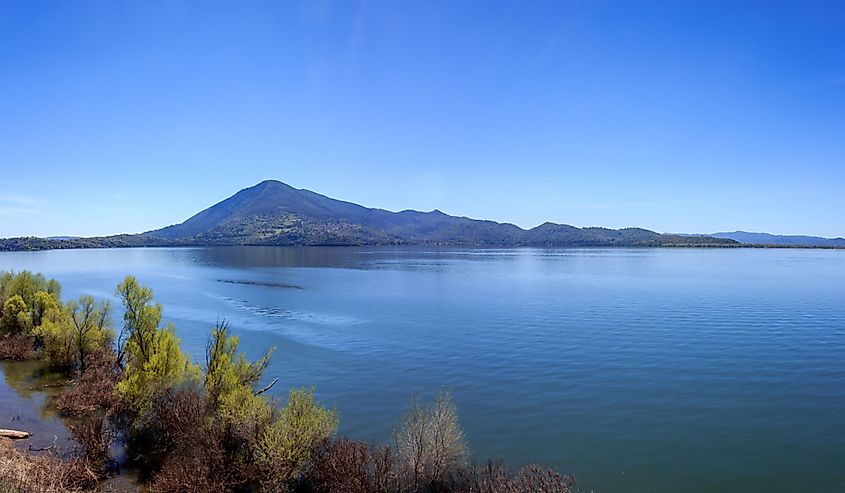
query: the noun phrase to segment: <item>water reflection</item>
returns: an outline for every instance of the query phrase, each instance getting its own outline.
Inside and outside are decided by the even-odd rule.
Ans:
[[[114,300],[114,287],[129,273],[153,289],[164,308],[165,321],[174,323],[186,352],[201,362],[210,328],[221,318],[230,322],[248,356],[256,359],[270,346],[278,347],[266,375],[282,378],[274,390],[282,396],[288,387],[315,385],[318,399],[341,413],[341,434],[378,441],[389,441],[391,428],[413,392],[431,393],[444,385],[452,389],[476,459],[499,455],[512,463],[538,462],[576,474],[584,491],[727,492],[845,491],[845,470],[839,466],[845,447],[845,397],[843,355],[845,251],[708,249],[577,249],[331,248],[224,247],[218,248],[87,250],[0,254],[0,267],[39,271],[61,280],[66,299],[86,294]],[[26,384],[0,382],[0,417],[6,420],[20,408],[37,407],[31,415],[40,420],[40,394]]]
[[[60,446],[66,445],[69,434],[66,421],[61,418],[53,405],[53,400],[65,389],[67,381],[63,375],[49,370],[43,362],[37,361],[0,361],[0,368],[4,378],[0,386],[0,427],[27,431],[32,435],[29,439],[16,442],[17,446],[23,448],[30,446],[34,448],[49,446],[56,443]]]
[[[191,250],[190,254],[197,263],[220,267],[310,267],[365,268],[368,256],[366,251],[347,248],[329,247],[220,247],[214,248]]]

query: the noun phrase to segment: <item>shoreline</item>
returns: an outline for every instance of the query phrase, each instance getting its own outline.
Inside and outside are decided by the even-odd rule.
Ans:
[[[537,250],[575,249],[767,249],[826,250],[845,250],[845,246],[808,245],[754,244],[672,244],[650,245],[588,244],[561,244],[557,245],[527,244],[504,245],[482,244],[452,244],[438,243],[386,244],[382,243],[362,244],[301,244],[279,245],[255,244],[178,244],[156,243],[141,245],[77,245],[74,240],[53,240],[36,237],[17,237],[13,238],[0,238],[0,252],[18,253],[65,250],[114,250],[118,249],[217,248],[237,248],[241,247],[258,248],[337,248],[345,249],[356,248],[413,249],[421,248],[442,249],[512,250],[532,249]],[[39,244],[32,246],[8,246],[7,242],[26,242],[34,241]]]

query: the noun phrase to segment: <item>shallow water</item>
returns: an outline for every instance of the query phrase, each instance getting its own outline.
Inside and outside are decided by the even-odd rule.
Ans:
[[[16,362],[12,361],[0,361],[0,423],[0,427],[30,432],[30,439],[16,441],[16,446],[22,449],[33,448],[43,448],[53,446],[57,449],[68,449],[73,444],[68,440],[69,434],[64,422],[57,414],[50,401],[63,389],[59,385],[66,381],[62,376],[48,371],[43,363],[39,361]]]
[[[278,347],[267,378],[280,377],[279,396],[288,386],[315,385],[319,399],[341,412],[341,433],[383,442],[414,391],[430,395],[444,385],[452,390],[475,457],[500,456],[515,464],[534,461],[575,473],[583,490],[605,492],[845,492],[845,250],[665,249],[456,250],[367,248],[237,248],[87,250],[0,254],[0,269],[32,269],[60,279],[66,299],[83,293],[112,298],[115,285],[129,272],[153,288],[189,352],[201,359],[209,329],[218,319],[227,319],[252,357],[270,345]]]

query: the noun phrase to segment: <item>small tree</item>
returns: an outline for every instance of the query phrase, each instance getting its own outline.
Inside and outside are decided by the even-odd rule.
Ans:
[[[117,286],[117,293],[124,307],[123,326],[118,337],[117,345],[118,352],[117,356],[118,362],[121,366],[125,365],[127,356],[135,359],[135,364],[142,364],[149,359],[155,336],[160,324],[162,315],[162,304],[152,304],[153,292],[149,288],[141,286],[133,276],[127,276],[124,281]]]
[[[145,360],[135,357],[130,358],[126,365],[123,377],[117,385],[118,393],[125,410],[138,417],[149,411],[153,401],[159,392],[183,383],[197,381],[199,377],[199,369],[188,360],[179,347],[179,341],[175,334],[175,329],[171,324],[155,332],[147,348],[149,357]],[[143,420],[137,424],[143,426]]]
[[[93,352],[109,348],[114,336],[110,323],[110,305],[106,302],[96,302],[92,296],[84,296],[63,306],[56,303],[51,296],[45,292],[38,292],[38,298],[41,309],[40,314],[41,324],[33,330],[33,334],[41,341],[45,358],[52,368],[85,371],[87,357]]]
[[[81,296],[78,301],[72,301],[68,303],[67,308],[71,325],[71,330],[77,355],[77,365],[81,371],[85,371],[86,356],[95,350],[104,348],[109,345],[113,339],[113,332],[110,327],[110,304],[106,302],[97,303],[92,296]]]
[[[41,325],[44,318],[50,311],[59,309],[61,304],[57,293],[52,293],[45,291],[40,291],[36,293],[31,310],[32,323],[35,328]]]
[[[313,390],[295,389],[290,391],[288,403],[280,412],[277,418],[265,431],[259,443],[256,455],[256,461],[260,471],[262,491],[275,492],[286,491],[293,480],[301,475],[308,469],[318,448],[333,435],[337,427],[338,419],[336,412],[322,407],[315,402]]]
[[[467,457],[467,446],[464,434],[459,424],[455,406],[448,392],[443,390],[437,394],[432,405],[428,406],[421,405],[416,396],[412,399],[411,408],[401,419],[394,431],[394,439],[398,455],[404,463],[411,482],[416,488],[442,481],[457,468],[465,464]]]
[[[75,345],[76,339],[73,334],[72,323],[69,319],[69,312],[63,307],[57,307],[45,313],[42,318],[41,324],[34,332],[37,338],[41,341],[43,354],[50,367],[57,369],[73,369],[78,355]]]
[[[2,310],[2,317],[0,317],[0,331],[9,334],[27,334],[32,328],[32,322],[31,315],[23,297],[19,294],[15,294],[7,299],[3,305]]]
[[[125,308],[124,323],[118,342],[118,361],[125,369],[122,380],[118,383],[117,388],[124,410],[138,418],[149,411],[157,394],[165,389],[184,382],[196,381],[199,377],[199,370],[181,351],[174,327],[170,324],[160,328],[162,309],[160,304],[152,304],[152,291],[148,288],[140,286],[133,276],[127,276],[123,283],[118,286],[117,291]],[[135,425],[143,426],[143,419]]]
[[[48,280],[41,274],[31,273],[33,272],[25,270],[16,273],[5,271],[0,274],[0,302],[4,303],[9,298],[15,295],[20,295],[28,306],[31,306],[37,292],[44,291],[53,295],[58,299],[60,292],[60,284],[54,279]]]
[[[232,399],[241,400],[240,396],[247,394],[257,395],[255,387],[261,379],[269,363],[274,348],[270,348],[261,358],[254,362],[249,362],[243,353],[238,353],[239,340],[237,336],[232,336],[228,323],[224,321],[217,324],[213,329],[206,348],[205,388],[210,402],[214,409],[229,408],[236,404]]]

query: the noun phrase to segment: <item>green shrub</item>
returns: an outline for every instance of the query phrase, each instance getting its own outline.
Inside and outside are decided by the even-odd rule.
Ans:
[[[336,431],[338,420],[336,412],[320,406],[315,402],[313,390],[295,389],[290,391],[288,403],[281,409],[277,418],[264,432],[260,440],[256,454],[256,461],[260,475],[260,482],[263,491],[285,491],[293,481],[307,471],[318,448],[326,442]]]
[[[110,314],[111,308],[108,302],[96,302],[92,296],[81,296],[78,301],[72,301],[68,303],[66,309],[71,323],[70,328],[74,340],[73,345],[77,354],[75,366],[84,372],[87,358],[91,353],[111,347],[114,337],[114,332],[111,327]]]
[[[32,318],[27,305],[21,295],[15,294],[7,299],[4,303],[2,309],[2,317],[0,317],[0,326],[2,326],[2,332],[8,334],[26,334],[30,332],[32,328]]]
[[[32,305],[37,292],[42,291],[46,292],[52,295],[57,299],[59,298],[61,289],[59,283],[54,279],[47,280],[42,274],[35,274],[29,271],[25,270],[16,273],[7,271],[0,272],[0,302],[4,303],[10,297],[16,295],[20,295],[24,300],[27,305]]]
[[[56,368],[73,369],[77,354],[75,343],[68,312],[63,309],[56,309],[48,312],[43,316],[41,325],[34,330],[34,334],[42,341],[42,352],[45,359],[51,367]]]
[[[230,335],[229,325],[224,322],[215,325],[207,346],[206,353],[205,389],[212,407],[224,417],[233,420],[256,419],[271,412],[271,407],[265,399],[259,396],[255,387],[261,379],[270,359],[273,349],[268,350],[266,354],[255,362],[249,362],[244,354],[237,352],[239,341],[238,337]]]
[[[52,311],[60,308],[61,303],[57,293],[52,293],[45,291],[39,291],[37,292],[30,308],[32,323],[34,327],[40,326],[45,316],[46,316]]]
[[[123,378],[116,384],[122,407],[135,416],[140,416],[149,410],[153,400],[158,393],[166,389],[180,384],[193,382],[199,380],[199,369],[182,352],[179,346],[179,341],[175,334],[175,329],[171,324],[155,331],[147,347],[147,358],[136,357],[129,358],[125,368]]]
[[[123,378],[116,384],[121,406],[133,419],[142,418],[134,424],[136,427],[143,426],[143,416],[149,413],[154,399],[162,391],[173,386],[199,380],[199,368],[190,362],[187,356],[181,351],[174,327],[170,324],[160,328],[162,309],[160,304],[152,304],[152,291],[148,288],[140,286],[133,276],[127,276],[124,282],[118,285],[117,291],[124,307],[124,324],[118,343],[118,359],[124,366]]]
[[[42,309],[39,304],[48,297],[58,304],[60,292],[60,285],[55,279],[47,280],[42,274],[34,274],[29,271],[23,271],[16,273],[4,271],[0,273],[0,323],[0,334],[28,334],[35,326],[40,325]]]
[[[114,338],[110,320],[110,305],[106,302],[97,303],[91,296],[81,296],[78,301],[72,301],[63,306],[54,303],[51,296],[39,291],[39,304],[41,311],[41,324],[32,331],[42,341],[44,357],[52,368],[84,371],[88,356],[97,351],[110,349]]]

